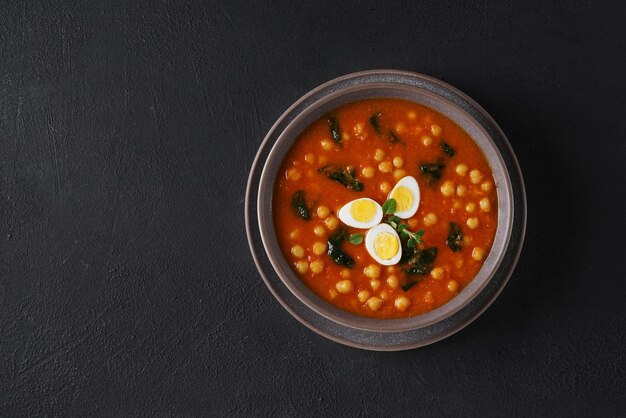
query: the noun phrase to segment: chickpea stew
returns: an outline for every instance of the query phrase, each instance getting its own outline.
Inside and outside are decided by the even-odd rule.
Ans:
[[[443,115],[427,107],[399,99],[369,99],[345,105],[316,121],[299,136],[283,160],[274,189],[273,214],[278,242],[285,257],[300,279],[317,295],[333,305],[359,315],[376,318],[402,318],[426,313],[450,301],[476,276],[489,252],[497,229],[497,191],[489,164],[480,149],[465,131]]]

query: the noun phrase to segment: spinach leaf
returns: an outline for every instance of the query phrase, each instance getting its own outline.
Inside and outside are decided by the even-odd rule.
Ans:
[[[391,130],[389,130],[389,141],[392,143],[401,142],[400,138]]]
[[[446,243],[450,249],[454,252],[460,252],[462,248],[463,237],[463,233],[459,225],[453,222],[450,222],[450,226],[449,233],[447,238]]]
[[[407,283],[402,286],[403,291],[407,291],[411,288],[416,284],[423,280],[424,279],[415,280],[415,279]]]
[[[355,263],[354,259],[347,254],[341,249],[329,244],[328,251],[328,255],[331,257],[335,264],[342,265],[348,268],[352,268]]]
[[[450,145],[445,142],[442,142],[440,145],[444,153],[448,155],[449,157],[453,157],[455,154],[455,150]]]
[[[369,119],[370,123],[378,134],[381,134],[380,122],[380,118],[382,114],[380,112],[373,114]]]
[[[347,188],[357,191],[363,191],[364,186],[355,176],[355,169],[351,167],[343,166],[336,164],[328,165],[321,168],[317,171],[323,174],[330,179],[338,182],[343,185]]]
[[[338,121],[334,116],[328,116],[327,121],[333,140],[339,144],[341,144],[341,133]]]
[[[329,244],[338,247],[345,239],[347,235],[347,230],[344,228],[340,228],[329,236],[328,241]]]
[[[380,119],[383,113],[379,112],[372,115],[369,119],[370,123],[378,135],[382,135],[382,131]],[[392,143],[401,142],[400,138],[393,132],[390,128],[388,131],[388,140]]]
[[[348,268],[352,268],[355,263],[354,259],[344,252],[339,246],[345,239],[347,235],[347,231],[345,228],[341,228],[329,236],[328,241],[328,254],[335,263],[339,265],[342,265]]]
[[[438,159],[435,163],[425,163],[420,165],[420,172],[427,178],[430,185],[434,184],[434,183],[440,179],[442,175],[442,171],[445,166],[442,160]]]
[[[436,247],[430,247],[417,252],[408,262],[410,267],[404,271],[408,274],[425,275],[430,273],[438,251]]]
[[[291,204],[292,208],[298,216],[307,221],[310,220],[310,214],[307,206],[305,193],[304,190],[299,190],[294,193],[292,197]]]

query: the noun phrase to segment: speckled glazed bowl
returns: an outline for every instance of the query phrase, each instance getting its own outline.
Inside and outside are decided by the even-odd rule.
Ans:
[[[426,345],[446,337],[461,329],[481,314],[502,290],[513,270],[521,250],[525,228],[526,207],[523,180],[516,158],[503,132],[485,110],[470,98],[451,86],[440,81],[420,74],[390,70],[374,70],[350,74],[331,81],[313,90],[294,103],[278,120],[270,130],[260,147],[250,173],[246,196],[246,225],[250,247],[257,266],[268,287],[280,303],[298,320],[317,333],[344,344],[372,350],[402,350]],[[399,98],[427,106],[446,116],[466,131],[481,148],[491,167],[496,184],[498,199],[498,224],[493,246],[478,275],[450,302],[423,315],[400,319],[379,319],[363,317],[337,308],[315,295],[294,273],[282,254],[275,232],[272,211],[272,195],[280,164],[291,146],[304,129],[328,112],[345,104],[369,98]]]

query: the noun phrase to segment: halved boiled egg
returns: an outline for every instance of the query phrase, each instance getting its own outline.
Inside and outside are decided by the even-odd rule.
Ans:
[[[383,223],[372,228],[366,233],[365,243],[367,251],[379,264],[388,266],[397,264],[400,260],[402,253],[402,251],[400,239],[397,233],[390,225]]]
[[[403,219],[407,219],[413,216],[416,212],[419,206],[420,200],[420,192],[418,184],[415,178],[411,176],[407,176],[398,181],[398,182],[389,194],[388,199],[394,198],[396,205],[396,210],[393,214]]]
[[[382,220],[383,214],[381,206],[375,201],[369,198],[359,198],[348,203],[341,208],[338,213],[339,219],[345,224],[352,227],[362,229],[370,228],[378,224]]]

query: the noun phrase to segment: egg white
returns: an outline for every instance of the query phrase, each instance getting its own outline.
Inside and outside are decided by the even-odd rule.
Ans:
[[[397,183],[387,197],[390,198],[392,197],[395,190],[400,187],[404,187],[410,190],[413,196],[413,202],[411,207],[404,211],[398,211],[394,212],[394,215],[400,217],[398,218],[407,219],[411,217],[416,213],[420,203],[420,191],[419,186],[415,178],[411,176],[406,176],[397,182]]]
[[[362,229],[367,229],[372,227],[380,223],[382,219],[383,215],[382,207],[375,201],[369,198],[360,198],[347,203],[338,212],[338,218],[345,224],[352,227]],[[372,219],[366,222],[362,222],[354,219],[350,211],[351,205],[358,201],[362,201],[365,200],[372,202],[376,208],[375,213]]]
[[[367,233],[365,238],[365,242],[366,248],[369,254],[373,257],[375,261],[382,265],[388,266],[397,264],[399,262],[402,255],[402,248],[400,239],[396,231],[389,225],[385,223],[382,223],[370,229]],[[377,256],[375,251],[374,246],[375,239],[378,234],[384,232],[392,234],[397,241],[398,245],[398,251],[396,255],[392,258],[388,260],[381,259]]]

